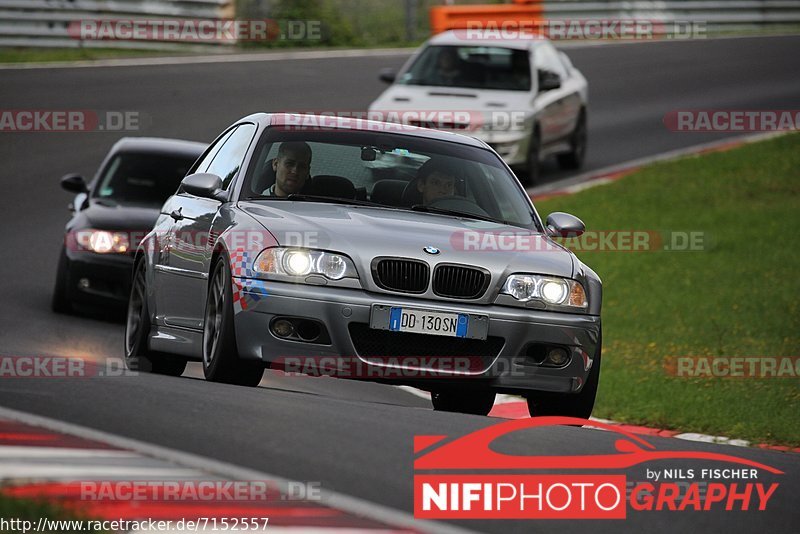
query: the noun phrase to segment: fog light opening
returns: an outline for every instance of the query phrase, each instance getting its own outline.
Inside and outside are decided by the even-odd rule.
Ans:
[[[553,348],[548,351],[547,359],[546,360],[548,364],[559,367],[565,365],[569,360],[569,356],[566,350],[562,348]]]
[[[284,319],[279,319],[274,322],[272,326],[272,330],[275,335],[282,338],[287,338],[293,335],[295,331],[294,326],[291,321]]]

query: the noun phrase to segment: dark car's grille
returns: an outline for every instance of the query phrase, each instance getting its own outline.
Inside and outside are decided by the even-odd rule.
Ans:
[[[434,271],[433,286],[433,290],[436,295],[453,298],[472,299],[478,298],[482,296],[488,287],[490,279],[489,273],[477,268],[455,265],[445,265],[438,265]]]
[[[430,273],[429,266],[425,263],[417,260],[395,259],[380,259],[373,266],[373,277],[377,285],[384,289],[408,293],[423,293],[427,290]]]
[[[380,359],[391,358],[402,366],[404,358],[420,358],[413,363],[424,366],[424,358],[465,358],[469,360],[469,370],[482,371],[489,367],[498,356],[504,344],[504,338],[491,336],[484,340],[469,339],[374,329],[363,323],[349,323],[349,330],[353,344],[358,355],[364,359],[373,358]]]

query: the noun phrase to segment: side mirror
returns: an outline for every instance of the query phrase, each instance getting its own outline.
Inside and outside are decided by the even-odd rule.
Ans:
[[[60,182],[63,189],[70,192],[77,193],[84,193],[88,192],[88,188],[83,177],[79,174],[71,173],[62,177]]]
[[[379,79],[384,82],[389,84],[394,83],[397,74],[395,70],[390,68],[383,68],[379,73]]]
[[[585,224],[578,218],[570,214],[562,212],[553,212],[546,218],[546,229],[549,236],[554,237],[577,237],[581,235],[585,232]]]
[[[538,73],[538,88],[539,92],[543,92],[561,88],[561,79],[558,74],[550,71],[540,70]]]
[[[182,181],[179,191],[185,192],[195,196],[221,201],[225,201],[224,192],[222,189],[222,181],[220,177],[214,174],[208,173],[196,173],[185,177]]]

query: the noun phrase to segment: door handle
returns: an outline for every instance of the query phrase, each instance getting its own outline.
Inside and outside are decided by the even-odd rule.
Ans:
[[[172,211],[170,215],[176,222],[183,219],[183,217],[181,212],[182,210],[182,206],[177,209]]]

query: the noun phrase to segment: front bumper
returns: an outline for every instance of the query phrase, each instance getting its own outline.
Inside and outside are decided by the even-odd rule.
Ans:
[[[118,307],[126,305],[130,293],[133,261],[133,256],[128,254],[101,254],[85,251],[67,251],[67,297],[70,302],[104,306]]]
[[[527,164],[528,151],[531,133],[526,131],[512,131],[483,131],[473,132],[469,134],[489,144],[502,158],[509,166],[521,166]]]
[[[245,284],[241,296],[247,304],[245,309],[239,308],[235,315],[236,338],[240,357],[281,365],[288,361],[324,358],[328,361],[349,362],[346,372],[352,371],[353,360],[371,372],[352,377],[416,385],[424,389],[459,384],[487,386],[499,391],[521,393],[532,390],[563,393],[579,391],[585,382],[595,356],[601,327],[599,316],[550,312],[494,305],[490,306],[409,298],[398,295],[371,293],[361,290],[268,281],[257,281],[257,291]],[[432,357],[440,355],[440,350],[452,354],[452,347],[463,341],[449,337],[391,332],[369,328],[372,304],[488,316],[488,337],[486,341],[470,340],[468,350],[482,352],[483,367],[469,372],[448,373],[439,369],[431,373],[415,373],[411,365],[391,366],[378,362],[365,352],[369,343],[359,336],[378,339],[386,335],[397,337],[391,349],[396,354],[418,354],[430,347]],[[279,338],[269,330],[273,320],[279,317],[311,319],[324,325],[328,335],[321,344]],[[534,343],[565,348],[570,356],[569,362],[559,369],[532,364],[525,351]]]

